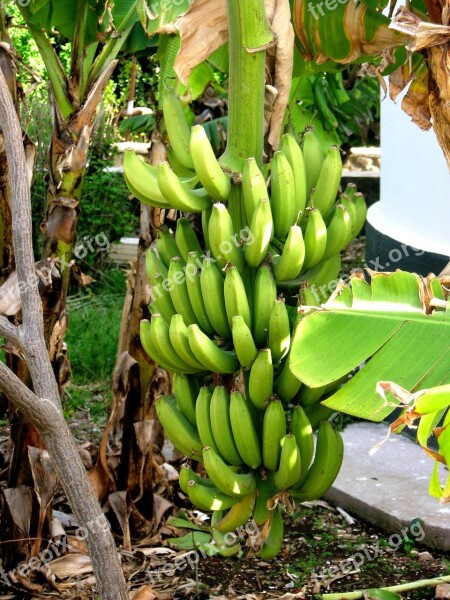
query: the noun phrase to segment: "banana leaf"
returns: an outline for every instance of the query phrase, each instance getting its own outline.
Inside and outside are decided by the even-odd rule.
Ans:
[[[430,306],[430,289],[436,290],[436,279],[426,280],[415,274],[398,271],[390,274],[373,274],[369,284],[356,275],[351,278],[351,287],[341,283],[329,301],[318,310],[302,319],[299,323],[294,336],[291,353],[291,371],[300,380],[310,387],[319,387],[337,381],[348,373],[357,370],[351,379],[323,403],[326,407],[373,421],[381,421],[393,410],[376,392],[377,382],[394,380],[408,392],[450,383],[450,302],[440,301],[447,307],[433,310]]]

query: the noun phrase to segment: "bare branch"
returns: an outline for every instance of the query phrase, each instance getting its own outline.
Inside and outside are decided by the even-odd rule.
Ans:
[[[13,343],[21,348],[21,342],[19,334],[19,329],[14,325],[5,317],[2,315],[0,315],[0,335],[4,337]]]

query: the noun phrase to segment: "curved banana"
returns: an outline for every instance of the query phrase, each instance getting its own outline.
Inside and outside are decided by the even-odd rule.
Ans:
[[[321,170],[324,159],[323,152],[319,141],[314,132],[311,130],[305,133],[303,137],[303,155],[305,163],[306,171],[307,199],[309,198],[312,190],[316,184]]]
[[[199,182],[198,178],[193,170],[186,167],[178,160],[174,153],[173,149],[170,145],[166,147],[166,151],[167,159],[172,169],[180,178],[189,179],[196,184]],[[156,176],[156,168],[155,170],[155,178]]]
[[[206,311],[209,320],[214,330],[220,337],[227,338],[231,337],[231,332],[226,312],[224,290],[224,277],[222,273],[215,263],[214,259],[206,258],[203,262],[203,266],[200,276],[201,290]]]
[[[212,200],[204,189],[194,190],[190,189],[172,170],[167,162],[161,162],[157,168],[157,179],[159,187],[166,201],[171,207],[184,212],[199,213],[208,208],[211,204]]]
[[[171,370],[175,372],[190,373],[194,374],[202,371],[205,369],[194,367],[183,360],[175,350],[170,339],[170,329],[169,327],[161,315],[155,314],[152,318],[150,324],[150,338],[153,345],[161,355],[166,363],[173,366]]]
[[[166,278],[167,278],[168,274],[168,270],[166,266],[161,259],[152,247],[146,252],[146,272],[149,280],[152,285],[154,285],[156,275],[159,274]]]
[[[205,247],[207,251],[210,251],[209,234],[209,222],[212,212],[212,206],[211,206],[201,212],[201,219],[203,238],[204,236]]]
[[[271,516],[271,523],[269,532],[258,555],[264,561],[270,560],[276,557],[282,548],[284,529],[284,524],[281,506],[277,505],[275,509],[273,509]]]
[[[218,489],[213,487],[202,485],[199,481],[192,480],[187,483],[187,493],[191,502],[199,509],[203,511],[225,510],[230,508],[237,503],[237,498],[229,496]]]
[[[332,146],[326,156],[323,163],[313,192],[310,199],[310,205],[316,208],[321,212],[322,216],[327,214],[330,210],[335,202],[336,198],[338,192],[342,174],[342,162],[340,150],[337,146]]]
[[[214,525],[217,530],[224,534],[230,532],[235,531],[247,523],[251,516],[255,505],[256,493],[245,496],[231,507],[229,511],[218,521]]]
[[[208,447],[203,449],[203,460],[207,473],[214,484],[223,492],[231,496],[240,497],[255,493],[256,489],[256,481],[255,476],[252,472],[248,473],[237,473],[232,470],[213,449]]]
[[[215,443],[221,456],[231,465],[238,466],[242,464],[242,459],[238,451],[232,429],[230,414],[230,397],[225,387],[221,386],[216,386],[211,397],[210,412],[211,427]]]
[[[215,487],[213,483],[207,478],[198,476],[193,470],[190,465],[190,462],[184,462],[180,469],[179,480],[179,484],[182,491],[187,494],[188,490],[187,486],[189,481],[197,481],[204,486]]]
[[[205,369],[203,365],[197,360],[190,347],[189,343],[188,330],[182,315],[176,313],[172,318],[169,327],[169,335],[170,341],[175,351],[184,362],[197,371],[204,371]]]
[[[245,264],[244,253],[235,233],[231,217],[225,205],[221,203],[214,203],[208,226],[208,234],[211,251],[218,263],[220,267],[224,268],[229,262],[233,265],[240,271],[244,270]]]
[[[241,367],[245,369],[249,369],[255,360],[258,354],[258,351],[254,342],[251,331],[245,322],[242,316],[236,315],[232,320],[232,336],[234,348]]]
[[[174,394],[177,406],[183,414],[190,422],[195,427],[197,427],[195,406],[199,390],[198,382],[194,377],[187,375],[178,373],[174,373],[172,380]]]
[[[277,290],[274,278],[270,266],[262,264],[259,268],[256,273],[254,288],[253,313],[253,335],[256,346],[260,348],[266,346],[267,342],[269,322],[273,304],[277,297]]]
[[[170,295],[174,306],[178,314],[182,315],[187,326],[197,322],[196,317],[190,302],[187,289],[185,268],[182,261],[179,257],[173,257],[170,261],[168,276],[168,282]]]
[[[182,217],[177,220],[175,235],[175,241],[179,251],[179,256],[183,256],[182,257],[186,263],[188,260],[188,256],[190,252],[197,252],[200,256],[202,253],[202,249],[199,241],[188,219],[184,217]]]
[[[176,314],[176,310],[173,304],[169,289],[169,279],[158,272],[153,278],[151,291],[154,299],[154,302],[157,308],[157,312],[161,314],[167,324],[169,324],[173,315]]]
[[[253,514],[253,518],[257,526],[262,528],[269,518],[269,510],[267,504],[271,497],[271,486],[269,480],[258,477],[257,482],[257,495]]]
[[[305,250],[305,259],[303,265],[303,271],[304,271],[314,266],[320,262],[324,254],[327,243],[327,229],[321,214],[319,210],[311,207],[308,211],[308,219],[306,229],[304,236]]]
[[[295,225],[290,228],[286,242],[281,255],[278,259],[273,261],[273,271],[276,282],[288,281],[296,278],[301,273],[305,258],[305,244],[302,231],[298,225]]]
[[[212,393],[209,388],[210,387],[202,386],[198,395],[195,407],[195,413],[198,433],[204,448],[206,446],[213,448],[215,452],[220,453],[215,442],[211,422],[211,412],[210,412]]]
[[[302,472],[300,452],[296,442],[295,436],[291,434],[288,434],[283,438],[278,469],[276,471],[273,476],[274,483],[277,490],[287,490],[299,481]]]
[[[239,454],[245,464],[253,469],[259,468],[262,461],[259,440],[254,421],[252,407],[249,402],[242,393],[238,391],[233,391],[230,396],[230,419],[233,436]]]
[[[273,364],[277,365],[281,360],[287,356],[290,348],[291,337],[289,317],[284,299],[280,298],[274,302],[269,322],[269,332],[268,345],[271,351]]]
[[[213,199],[217,200],[226,201],[229,195],[231,187],[230,179],[223,171],[216,157],[213,149],[203,126],[199,125],[195,125],[191,128],[190,147],[190,152],[196,173],[202,185]]]
[[[259,168],[255,158],[248,158],[244,161],[244,165],[242,175],[242,186],[244,209],[248,225],[252,223],[254,212],[257,206],[262,199],[268,200],[269,196],[268,195],[265,178]]]
[[[354,233],[356,230],[356,209],[354,204],[352,200],[344,195],[339,195],[339,203],[344,206],[348,213],[350,217],[351,221],[351,231],[346,241],[347,246],[354,238]],[[356,194],[352,194],[353,197]]]
[[[233,317],[240,315],[248,327],[251,328],[251,321],[250,308],[243,280],[236,267],[230,266],[226,268],[225,274],[224,291],[225,305],[228,322],[231,328]]]
[[[139,200],[145,204],[158,208],[170,209],[170,206],[164,197],[160,189],[157,181],[156,174],[146,167],[146,163],[139,158],[135,151],[130,150],[126,150],[124,154],[124,175],[125,181],[130,192]]]
[[[305,407],[305,412],[314,430],[316,430],[322,421],[327,421],[331,416],[335,414],[335,410],[329,408],[321,403],[317,403],[307,407]]]
[[[273,390],[275,394],[279,397],[284,404],[287,404],[295,398],[299,391],[302,385],[301,381],[294,376],[290,370],[289,365],[290,354],[288,354],[283,365],[280,373],[274,383]]]
[[[164,121],[170,143],[174,154],[179,162],[185,167],[193,170],[194,166],[190,153],[190,129],[186,119],[184,109],[179,99],[176,95],[172,88],[167,88],[164,93],[163,100],[163,111]]]
[[[200,278],[202,262],[197,252],[189,252],[186,267],[186,286],[190,303],[198,324],[202,330],[209,336],[214,335],[215,331],[208,317],[208,316],[202,292]]]
[[[225,557],[229,557],[234,556],[240,552],[241,548],[240,543],[235,540],[233,535],[231,540],[227,539],[227,534],[223,534],[215,528],[216,523],[220,521],[223,517],[223,511],[214,511],[211,518],[211,531],[214,543],[218,549],[220,554]]]
[[[281,444],[286,435],[286,418],[284,409],[281,403],[278,399],[274,399],[269,404],[264,414],[263,425],[262,445],[263,451],[263,462],[266,468],[272,471],[276,471],[279,465],[281,450]]]
[[[319,426],[317,437],[316,451],[313,463],[307,472],[306,478],[291,490],[291,494],[293,498],[301,502],[314,500],[321,497],[332,485],[338,474],[342,463],[343,455],[343,443],[340,434],[336,431],[331,423],[327,421],[322,421]]]
[[[306,473],[311,464],[314,454],[314,440],[313,429],[309,420],[304,410],[301,406],[295,406],[292,412],[291,421],[291,431],[295,438],[300,452],[301,462],[301,477]]]
[[[157,398],[155,403],[157,415],[164,429],[165,433],[177,450],[197,461],[202,461],[202,445],[198,433],[177,407],[175,399],[167,396],[163,396]]]
[[[326,260],[322,261],[302,274],[302,280],[309,286],[314,286],[318,299],[315,301],[325,302],[329,296],[336,288],[339,277],[338,277],[341,270],[341,257],[339,253],[332,256]]]
[[[168,270],[170,264],[170,260],[175,257],[179,258],[184,263],[180,250],[178,247],[174,238],[170,232],[167,226],[162,226],[159,230],[157,235],[156,244],[157,251],[160,258],[163,263]]]
[[[273,382],[274,372],[271,351],[267,348],[259,352],[250,370],[249,385],[249,398],[253,405],[260,410],[265,410],[268,403],[273,392]]]
[[[263,198],[258,203],[254,211],[250,227],[251,235],[244,246],[244,253],[247,264],[251,267],[257,268],[264,259],[267,254],[270,242],[273,236],[273,222],[270,203],[267,198]]]
[[[288,160],[294,175],[295,193],[295,202],[297,219],[298,221],[298,216],[303,214],[307,201],[306,167],[302,151],[293,135],[288,133],[282,136],[281,150]]]
[[[363,228],[366,220],[367,214],[367,206],[363,194],[359,193],[355,193],[352,199],[355,210],[355,218],[354,225],[352,229],[352,234],[355,239],[359,234]]]
[[[197,325],[193,324],[188,327],[189,343],[192,351],[199,362],[205,366],[209,371],[214,373],[225,374],[233,373],[239,369],[239,363],[235,353],[226,351],[220,348],[208,337],[200,329]]]
[[[274,229],[274,235],[277,239],[282,240],[287,236],[290,228],[297,220],[295,194],[295,187],[294,176],[288,160],[280,151],[274,153],[271,164],[272,173],[271,178],[271,204]]]
[[[338,254],[347,246],[347,240],[352,233],[352,222],[349,214],[345,207],[341,204],[337,204],[330,222],[327,227],[327,241],[325,251],[320,261],[325,261]]]

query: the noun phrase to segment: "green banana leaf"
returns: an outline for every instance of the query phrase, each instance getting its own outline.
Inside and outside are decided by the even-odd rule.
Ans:
[[[427,287],[425,281],[417,275],[399,271],[391,274],[373,274],[370,284],[356,276],[351,277],[351,287],[341,284],[337,291],[323,307],[303,318],[299,323],[294,336],[291,353],[291,371],[300,380],[310,387],[318,387],[329,384],[358,369],[351,379],[323,403],[327,407],[359,417],[375,421],[382,421],[393,409],[375,392],[378,381],[395,381],[408,391],[450,383],[450,301],[445,309],[437,309],[428,315],[425,300]],[[433,279],[431,287],[437,284]]]

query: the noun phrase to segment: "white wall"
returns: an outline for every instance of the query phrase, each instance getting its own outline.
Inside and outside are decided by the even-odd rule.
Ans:
[[[381,115],[381,145],[382,151],[381,174],[381,200],[369,209],[368,221],[379,231],[401,242],[426,251],[450,256],[450,174],[443,154],[438,144],[433,130],[426,132],[419,129],[401,109],[401,95],[395,104],[388,97],[382,102]]]

